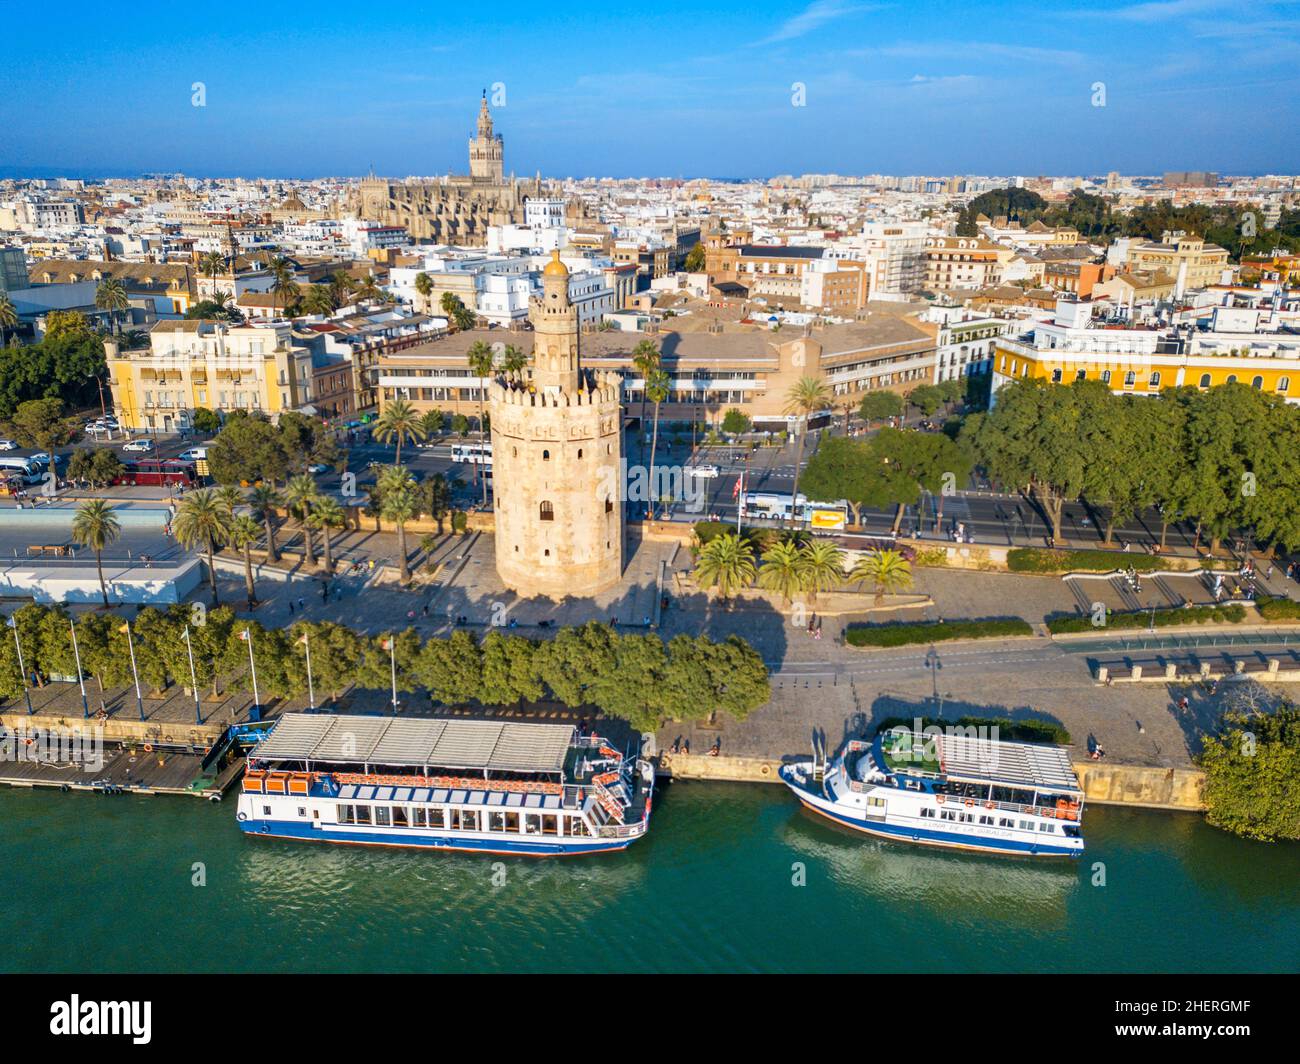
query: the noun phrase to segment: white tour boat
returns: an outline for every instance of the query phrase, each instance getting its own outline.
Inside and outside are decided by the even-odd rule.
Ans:
[[[1078,856],[1084,848],[1081,826],[1084,797],[1066,750],[1055,746],[1008,742],[959,734],[943,735],[900,728],[878,735],[874,742],[850,741],[841,754],[824,766],[813,759],[782,765],[779,775],[805,806],[849,828],[879,836],[936,846],[1035,856]]]
[[[456,719],[426,719],[288,712],[249,754],[236,816],[241,830],[254,835],[333,842],[541,856],[596,853],[624,849],[648,829],[654,783],[653,766],[643,759],[626,757],[599,736],[581,736],[573,726]]]

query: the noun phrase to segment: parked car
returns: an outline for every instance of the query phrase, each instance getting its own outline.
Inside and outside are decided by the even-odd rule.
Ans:
[[[15,450],[19,447],[15,440],[4,438],[6,439],[0,439],[0,450],[5,452]]]
[[[136,452],[151,453],[155,450],[153,440],[145,438],[129,442],[123,446],[123,452]]]
[[[703,464],[701,465],[691,466],[687,467],[685,471],[689,476],[701,478],[715,478],[721,475],[720,467],[712,464]]]
[[[193,462],[207,459],[207,447],[195,447],[182,452],[178,457],[181,461]]]

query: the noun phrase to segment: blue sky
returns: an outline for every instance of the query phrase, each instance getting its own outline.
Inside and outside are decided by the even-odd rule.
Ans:
[[[63,0],[55,9],[9,2],[2,8],[7,60],[0,68],[0,174],[105,173],[175,170],[197,175],[302,176],[363,174],[369,167],[393,176],[462,171],[481,89],[502,85],[506,104],[495,113],[506,142],[506,170],[560,176],[764,177],[779,173],[1146,173],[1169,169],[1213,169],[1228,173],[1300,171],[1300,4],[1295,0],[1100,0],[1086,8],[1061,0],[1027,3],[831,1],[716,3],[676,0],[640,5],[357,3],[164,4],[146,0],[124,5]],[[206,85],[206,107],[190,105],[195,81]],[[1094,106],[1097,82],[1104,83],[1105,106]],[[804,85],[804,106],[793,106],[797,83]]]

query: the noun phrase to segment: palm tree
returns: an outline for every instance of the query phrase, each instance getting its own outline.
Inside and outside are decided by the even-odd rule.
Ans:
[[[7,293],[0,292],[0,345],[3,345],[5,330],[16,328],[19,322],[18,314],[15,307]]]
[[[77,508],[72,525],[72,537],[78,545],[91,548],[95,553],[98,574],[104,606],[108,608],[109,602],[102,567],[102,551],[118,539],[121,532],[120,524],[114,515],[113,509],[105,499],[86,500]]]
[[[225,506],[232,519],[238,507],[244,505],[247,501],[241,489],[233,485],[225,485],[215,489],[216,495],[221,504]]]
[[[346,304],[350,299],[354,287],[354,283],[350,275],[345,270],[337,270],[330,276],[329,289],[336,309]]]
[[[309,520],[312,527],[321,531],[322,538],[324,567],[327,573],[332,574],[334,570],[330,529],[343,527],[345,520],[344,510],[332,496],[322,495],[315,505]]]
[[[391,466],[384,469],[379,475],[378,486],[380,493],[380,516],[395,523],[398,541],[400,581],[404,584],[410,581],[410,572],[407,555],[405,532],[405,523],[418,515],[418,508],[414,490],[415,485],[408,470],[400,466]]]
[[[493,375],[495,358],[492,350],[484,341],[476,340],[468,347],[467,355],[470,371],[479,381],[478,395],[479,399],[479,443],[482,448],[484,434],[484,405],[486,389],[486,380]],[[487,479],[485,475],[482,479],[483,504],[487,506]],[[479,462],[475,462],[473,468],[476,485],[479,478]]]
[[[424,309],[424,313],[428,314],[430,310],[430,298],[434,288],[432,280],[426,272],[420,272],[416,277],[414,284],[414,288],[423,301]]]
[[[912,582],[911,566],[897,550],[873,550],[864,555],[853,567],[848,577],[851,582],[871,581],[875,588],[875,604],[880,606],[885,594],[903,590],[911,586]]]
[[[396,440],[396,448],[395,465],[400,465],[400,455],[402,443],[406,439],[416,442],[426,439],[428,434],[421,419],[407,401],[402,399],[395,399],[385,405],[379,417],[372,425],[372,433],[375,438],[386,443]]]
[[[384,294],[378,285],[373,275],[369,275],[355,287],[354,294],[359,300],[368,301],[380,301]]]
[[[757,581],[760,587],[781,593],[787,603],[792,601],[795,594],[804,590],[804,557],[797,543],[787,539],[775,543],[762,554],[762,565],[758,572]]]
[[[302,302],[303,309],[312,314],[327,316],[331,314],[335,308],[332,295],[326,286],[318,284],[312,284]]]
[[[819,591],[828,590],[838,585],[844,578],[844,553],[831,540],[817,539],[802,548],[805,589],[809,591],[811,599],[815,601],[816,595]]]
[[[653,340],[643,339],[635,347],[633,353],[633,363],[641,374],[644,383],[642,393],[639,423],[639,431],[644,439],[644,418],[647,399],[647,388],[651,374],[661,368],[661,355]],[[642,449],[639,453],[643,453],[643,444]]]
[[[233,520],[227,506],[214,489],[199,489],[185,496],[180,503],[172,523],[173,531],[178,541],[188,548],[203,546],[207,553],[208,572],[214,607],[220,604],[215,574],[214,554],[217,547],[229,542]]]
[[[299,287],[294,279],[293,268],[288,259],[282,256],[270,256],[266,262],[266,268],[272,278],[271,290],[273,297],[273,314],[278,315],[278,311],[295,300],[299,293]]]
[[[277,515],[278,508],[283,505],[283,498],[277,490],[268,484],[258,484],[252,491],[249,498],[254,515],[263,522],[266,534],[267,548],[266,557],[267,563],[275,563],[279,561],[279,553],[276,545],[274,520]]]
[[[198,266],[200,272],[208,275],[212,282],[215,300],[216,285],[218,276],[224,271],[226,263],[224,258],[217,250],[207,253],[200,258]]]
[[[643,403],[646,396],[654,403],[654,419],[649,468],[649,519],[654,520],[657,489],[655,475],[655,456],[657,447],[658,419],[660,405],[670,394],[671,379],[667,373],[659,369],[653,369],[646,377],[643,390]]]
[[[230,541],[236,548],[241,550],[244,558],[247,604],[248,609],[252,610],[257,603],[252,564],[251,549],[262,534],[262,527],[252,516],[241,515],[233,519],[230,534]]]
[[[528,356],[516,346],[507,344],[504,349],[501,358],[501,367],[508,377],[519,379],[528,362]]]
[[[787,400],[784,412],[788,414],[800,414],[803,419],[803,430],[798,432],[790,519],[792,526],[798,506],[798,486],[804,441],[807,435],[808,421],[811,415],[830,406],[831,402],[830,392],[826,384],[816,377],[801,377],[791,388],[787,394]]]
[[[320,498],[319,489],[310,474],[303,473],[293,477],[288,481],[285,491],[285,499],[298,517],[304,540],[304,563],[310,566],[316,566],[316,559],[311,527],[309,520],[313,508]]]
[[[725,533],[714,538],[701,549],[696,565],[695,574],[697,584],[703,588],[716,588],[720,597],[726,600],[733,592],[751,584],[756,573],[753,547],[748,541],[735,534]]]
[[[129,307],[129,299],[125,286],[121,280],[113,277],[107,277],[102,280],[97,287],[95,297],[95,304],[98,309],[107,310],[110,314],[110,319],[114,327],[114,332],[118,331],[118,315]]]

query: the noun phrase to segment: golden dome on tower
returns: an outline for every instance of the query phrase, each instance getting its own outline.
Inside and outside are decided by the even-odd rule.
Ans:
[[[558,249],[552,250],[552,259],[542,270],[543,277],[555,276],[556,277],[569,277],[569,271],[560,258],[560,253]]]

